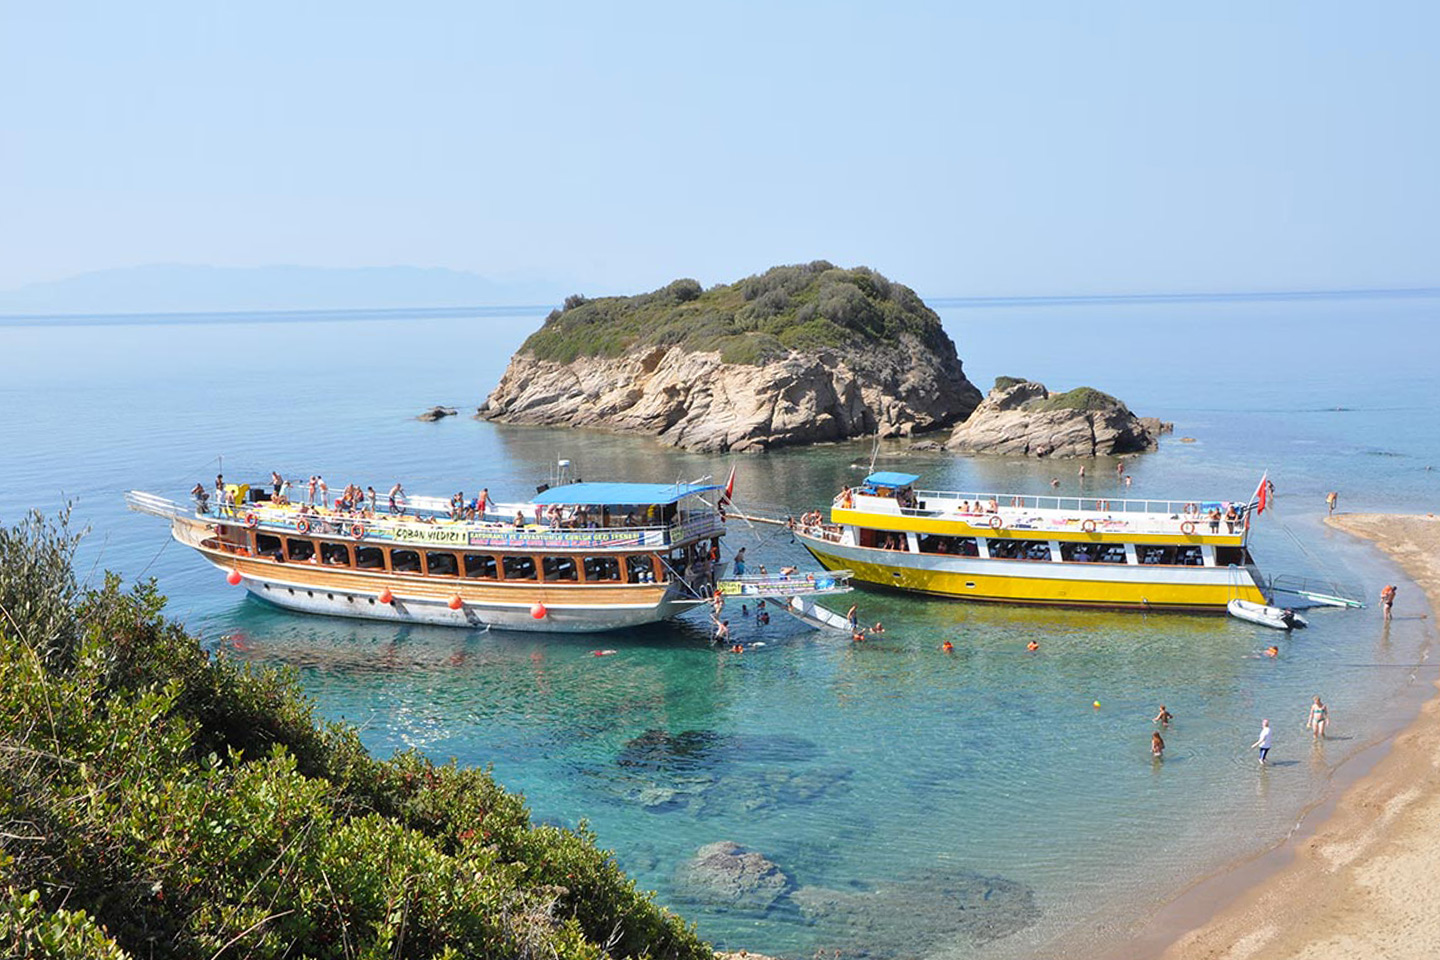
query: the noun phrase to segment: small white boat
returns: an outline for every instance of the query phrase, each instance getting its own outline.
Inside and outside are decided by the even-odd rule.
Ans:
[[[1308,627],[1308,622],[1292,610],[1260,604],[1240,599],[1231,599],[1226,606],[1231,616],[1274,629],[1287,630]]]

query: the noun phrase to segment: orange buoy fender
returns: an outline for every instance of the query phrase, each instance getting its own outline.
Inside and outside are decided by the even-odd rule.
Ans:
[[[1195,533],[1195,523],[1192,521],[1185,521],[1181,526],[1181,532],[1187,536]]]
[[[311,528],[311,526],[308,520],[304,518],[301,518],[296,521],[296,529],[299,534],[308,534]]]
[[[389,588],[385,588],[378,598],[380,602],[388,605],[393,603],[395,598],[393,594]]]
[[[243,578],[238,569],[233,568],[227,575],[226,580],[232,586],[241,584]]]
[[[352,537],[356,539],[362,539],[364,536],[366,531],[364,525],[361,523],[357,522],[351,525],[350,532]]]
[[[1092,519],[1086,519],[1082,524],[1082,530],[1087,533],[1094,533],[1096,530],[1096,522]]]
[[[245,516],[244,521],[245,525],[250,528],[255,528],[258,524],[258,517],[254,512],[250,512]]]
[[[458,595],[453,595],[448,602],[449,609],[458,610],[462,608],[463,604],[462,598]]]
[[[1004,523],[1002,519],[998,514],[991,517],[990,524],[991,528],[997,530],[1001,529],[1003,527]]]
[[[534,619],[539,620],[544,619],[547,615],[548,611],[542,602],[537,601],[532,606],[530,610],[530,614]]]

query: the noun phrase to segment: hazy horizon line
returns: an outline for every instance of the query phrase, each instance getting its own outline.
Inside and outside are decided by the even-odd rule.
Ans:
[[[0,325],[19,326],[43,323],[49,325],[85,325],[139,321],[180,324],[245,320],[259,322],[389,319],[403,316],[421,319],[439,319],[505,315],[515,312],[535,312],[553,309],[554,304],[486,304],[482,305],[430,307],[332,308],[168,311],[131,311],[108,313],[0,313]],[[954,308],[1209,302],[1244,302],[1385,299],[1419,299],[1440,297],[1440,287],[1406,287],[1398,288],[1359,288],[1314,290],[1054,295],[963,296],[921,298],[928,306]]]

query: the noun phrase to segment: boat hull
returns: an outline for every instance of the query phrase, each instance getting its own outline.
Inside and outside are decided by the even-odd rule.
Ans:
[[[857,547],[801,536],[801,542],[826,569],[850,569],[856,583],[970,601],[1103,608],[1184,610],[1223,613],[1229,600],[1239,598],[1263,604],[1265,598],[1246,568],[1130,566],[971,558]]]
[[[559,587],[551,585],[478,585],[460,580],[440,581],[372,575],[350,570],[333,570],[302,564],[277,564],[252,558],[238,558],[201,548],[202,552],[216,569],[240,574],[240,584],[253,596],[288,610],[313,614],[473,629],[493,628],[531,632],[584,633],[621,629],[672,619],[704,601],[679,597],[679,591],[664,584],[617,585],[613,587]],[[543,617],[533,615],[537,603],[545,608]],[[389,604],[379,599],[387,591],[394,597]],[[462,600],[458,608],[450,606],[456,596]]]

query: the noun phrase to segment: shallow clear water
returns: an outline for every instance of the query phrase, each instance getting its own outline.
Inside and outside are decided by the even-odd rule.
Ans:
[[[176,544],[156,520],[124,512],[120,494],[131,486],[181,495],[196,479],[212,480],[221,453],[227,476],[307,475],[442,494],[486,485],[500,497],[526,495],[559,455],[573,459],[586,477],[664,480],[726,474],[732,460],[670,451],[645,440],[484,424],[464,416],[428,425],[412,417],[431,403],[475,406],[538,315],[314,322],[132,323],[57,328],[0,324],[0,521],[75,498],[77,517],[92,527],[82,563],[158,578],[175,614],[236,655],[295,667],[325,716],[351,719],[378,754],[413,745],[437,758],[493,766],[502,783],[526,793],[537,817],[571,825],[584,818],[638,880],[691,918],[718,944],[798,957],[830,948],[886,956],[1023,956],[1053,939],[1118,932],[1189,879],[1283,836],[1327,788],[1337,765],[1408,718],[1426,686],[1433,630],[1417,591],[1403,581],[1398,620],[1385,630],[1375,611],[1313,610],[1312,629],[1289,638],[1224,618],[983,607],[881,593],[857,593],[863,618],[886,623],[885,637],[860,645],[778,621],[763,629],[740,616],[737,631],[767,644],[740,657],[714,652],[699,621],[585,639],[403,627],[290,615],[248,598]],[[1397,574],[1376,552],[1320,525],[1324,491],[1339,489],[1342,509],[1433,510],[1440,499],[1436,366],[1440,301],[972,306],[941,311],[974,380],[1022,374],[1064,389],[1086,383],[1122,396],[1135,410],[1177,422],[1159,453],[1129,459],[1133,496],[1245,498],[1268,467],[1281,496],[1256,529],[1255,551],[1265,572],[1333,577],[1370,597]],[[739,459],[738,498],[752,509],[794,513],[819,506],[868,464],[871,446],[856,442]],[[788,894],[762,915],[686,902],[674,872],[700,845],[729,839],[769,856],[792,880]],[[1076,465],[913,454],[887,442],[878,462],[913,467],[927,486],[1045,491],[1052,476],[1076,491]],[[807,560],[774,528],[733,524],[728,542],[763,563]],[[1335,739],[1314,749],[1302,721],[1316,691],[1331,704]],[[1163,765],[1149,759],[1150,718],[1163,701],[1176,716]],[[1275,765],[1260,772],[1249,749],[1262,715],[1276,722]],[[1118,497],[1112,461],[1091,464],[1085,492]]]

